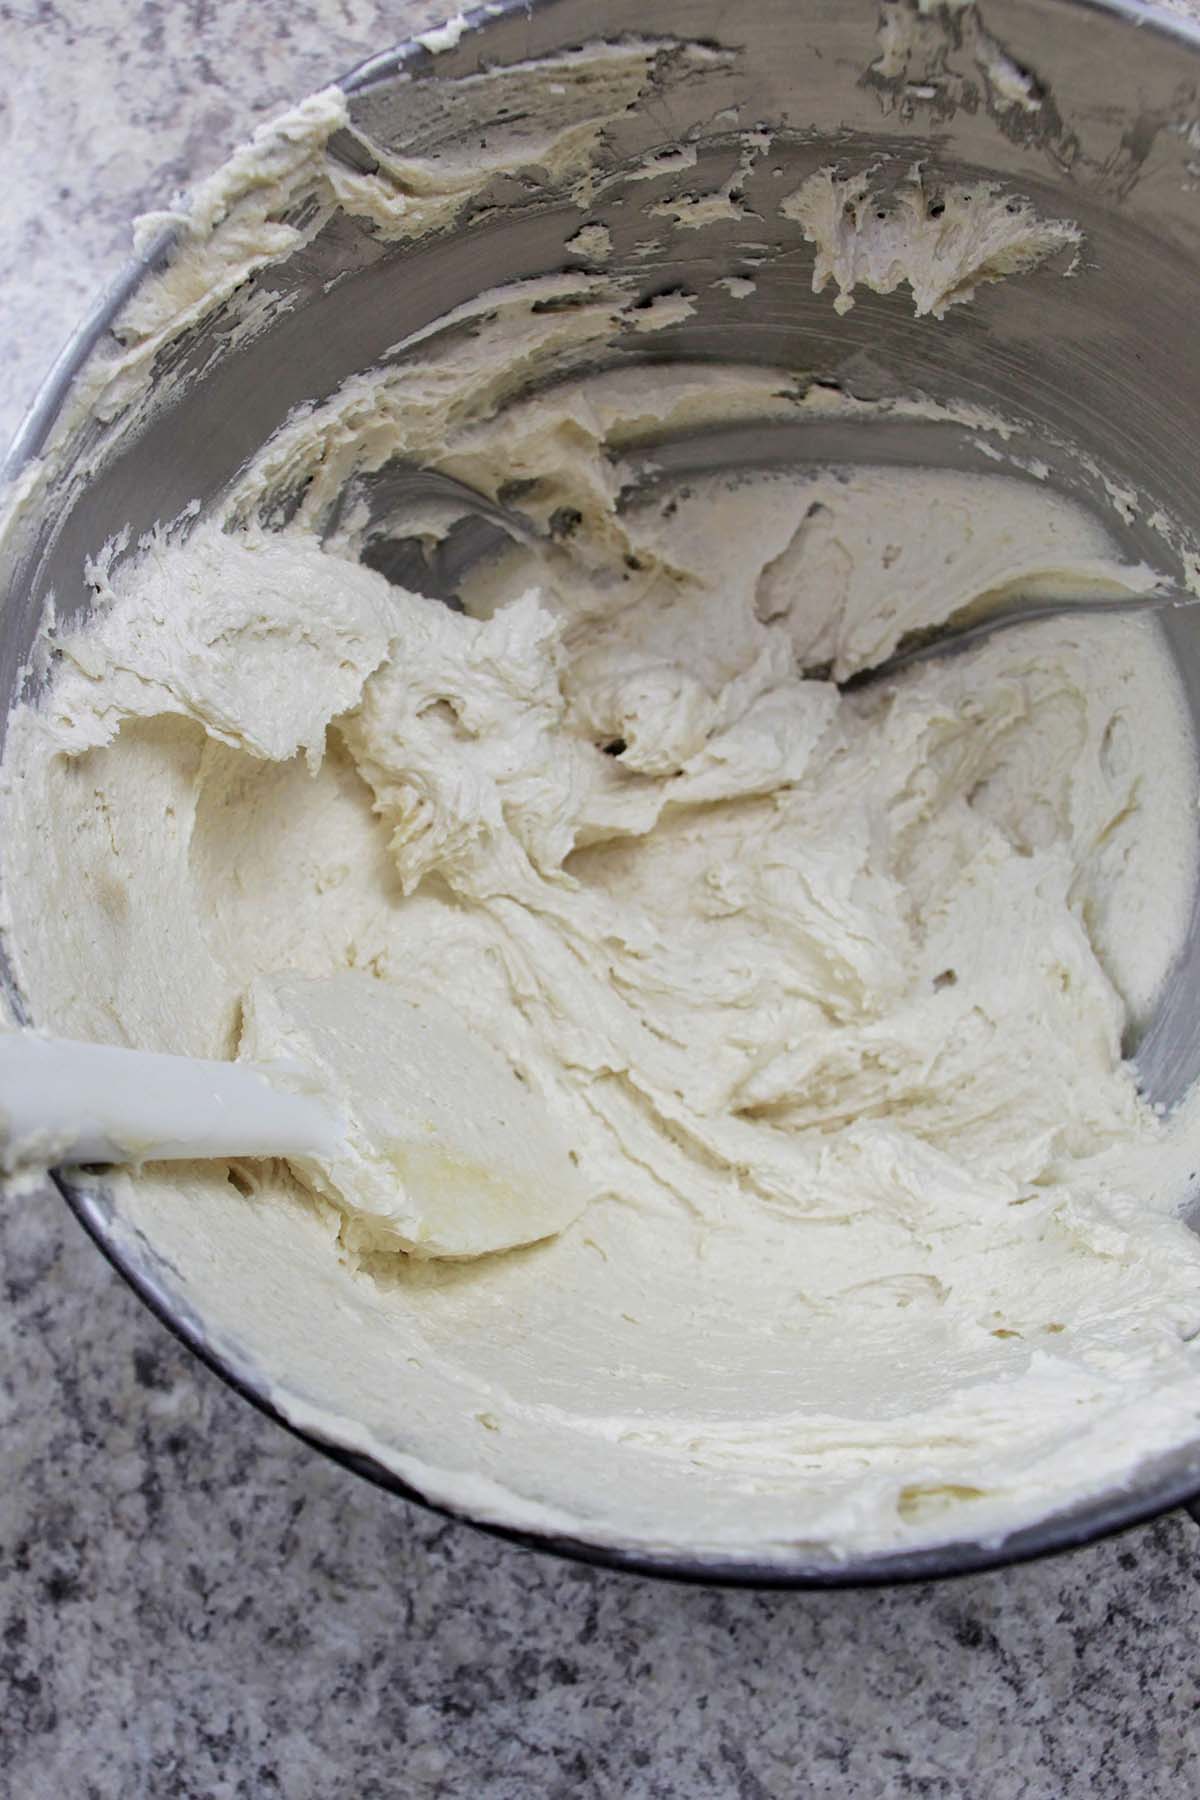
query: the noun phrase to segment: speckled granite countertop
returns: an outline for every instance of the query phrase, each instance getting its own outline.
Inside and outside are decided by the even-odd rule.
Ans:
[[[225,1797],[349,1800],[448,1795],[470,1800],[811,1797],[934,1796],[955,1800],[1151,1800],[1200,1790],[1200,1534],[1183,1514],[1052,1562],[945,1585],[876,1593],[761,1595],[690,1590],[553,1563],[428,1516],[338,1470],[259,1417],[184,1352],[111,1273],[58,1200],[44,1194],[16,1202],[0,1222],[3,1483],[0,1489],[0,1794],[35,1800]],[[446,8],[399,0],[0,0],[2,87],[0,434],[7,438],[53,354],[127,250],[129,217],[212,164],[257,120]]]

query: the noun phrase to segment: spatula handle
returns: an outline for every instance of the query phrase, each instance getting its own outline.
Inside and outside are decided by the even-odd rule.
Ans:
[[[332,1109],[315,1096],[287,1091],[255,1065],[185,1057],[46,1037],[34,1031],[0,1032],[0,1168],[10,1169],[24,1163],[60,1164],[329,1153],[340,1140],[340,1124]]]

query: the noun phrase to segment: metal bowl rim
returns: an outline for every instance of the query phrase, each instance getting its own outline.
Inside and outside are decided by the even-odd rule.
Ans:
[[[518,1529],[483,1521],[429,1499],[376,1459],[292,1424],[266,1389],[192,1327],[153,1278],[113,1241],[105,1214],[92,1192],[54,1171],[50,1178],[94,1243],[152,1313],[214,1374],[287,1432],[354,1473],[424,1509],[520,1547],[616,1571],[694,1585],[770,1590],[870,1588],[965,1576],[1029,1562],[1117,1534],[1177,1508],[1200,1502],[1200,1471],[1170,1475],[1145,1486],[1105,1490],[1085,1506],[1051,1515],[994,1542],[964,1540],[826,1563],[778,1558],[759,1563],[697,1554],[663,1554]],[[167,225],[124,265],[70,338],[44,378],[0,466],[0,487],[12,481],[41,453],[76,378],[131,295],[171,249],[176,228]],[[1167,35],[1200,56],[1200,23],[1138,0],[1058,0],[1077,9],[1116,16],[1135,29]],[[411,65],[428,66],[432,55],[416,36],[361,61],[333,83],[350,96],[391,79]],[[466,13],[469,34],[511,15],[550,11],[559,0],[497,0]]]

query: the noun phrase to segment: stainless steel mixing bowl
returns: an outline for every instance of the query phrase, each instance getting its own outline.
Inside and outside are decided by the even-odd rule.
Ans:
[[[362,223],[340,216],[290,260],[254,278],[171,349],[159,374],[203,373],[170,386],[128,431],[69,416],[69,398],[110,345],[141,282],[170,255],[171,229],[149,244],[64,353],[16,440],[6,474],[33,483],[25,524],[4,550],[0,693],[13,705],[49,591],[63,616],[84,604],[83,558],[123,526],[136,536],[196,497],[207,505],[298,402],[327,396],[352,372],[372,366],[395,341],[490,286],[564,267],[567,241],[588,221],[612,233],[611,271],[628,276],[645,296],[683,287],[696,297],[693,315],[667,330],[615,343],[610,360],[730,360],[767,365],[863,399],[912,394],[997,409],[1015,426],[1002,452],[1040,459],[1063,488],[1106,504],[1105,478],[1144,497],[1121,528],[1127,549],[1184,574],[1152,525],[1155,510],[1200,528],[1200,29],[1175,16],[1116,0],[986,0],[985,6],[866,0],[633,0],[508,0],[475,14],[457,44],[437,55],[410,43],[370,60],[344,80],[353,121],[376,143],[433,154],[459,131],[450,79],[626,34],[662,40],[641,96],[605,130],[601,158],[608,178],[585,210],[533,170],[502,180],[449,231],[402,245],[379,243]],[[1085,233],[1081,265],[1068,281],[1045,272],[992,285],[939,321],[915,318],[909,294],[863,295],[844,317],[812,290],[813,252],[774,204],[807,174],[831,162],[901,178],[917,158],[938,181],[1001,180],[1050,217],[1074,219]],[[1177,1505],[1200,1492],[1200,1436],[1114,1490],[996,1543],[963,1542],[845,1562],[801,1552],[756,1566],[631,1553],[548,1537],[521,1540],[569,1554],[694,1580],[823,1585],[920,1578],[984,1567],[1071,1545]],[[101,1180],[59,1182],[80,1219],[150,1306],[235,1387],[271,1410],[249,1364],[216,1353],[169,1267],[114,1240],[112,1207]],[[737,167],[738,132],[754,125],[773,133],[740,194],[746,214],[690,230],[657,216],[648,256],[646,207],[680,179],[628,183],[620,171],[689,135],[698,150],[686,190],[715,191]],[[1137,1057],[1150,1094],[1170,1104],[1200,1072],[1200,916]],[[870,459],[990,468],[998,443],[962,427],[891,420],[871,427]],[[1200,715],[1200,612],[1163,621]],[[806,452],[819,460],[863,455],[861,428],[823,425]],[[404,1484],[370,1460],[324,1440],[321,1449],[404,1494]],[[265,328],[243,341],[233,331],[261,291],[274,294]],[[704,43],[720,53],[681,75],[675,40]],[[718,279],[752,273],[754,294],[736,298]],[[351,135],[339,147],[350,164],[362,153]],[[721,453],[755,460],[754,442]]]

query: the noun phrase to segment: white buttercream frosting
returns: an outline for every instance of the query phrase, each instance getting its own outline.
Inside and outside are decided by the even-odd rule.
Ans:
[[[1007,592],[1143,589],[1095,519],[1036,480],[895,467],[862,467],[642,483],[657,437],[737,420],[801,420],[833,402],[775,371],[649,365],[581,378],[616,333],[678,326],[696,303],[682,290],[646,302],[597,268],[486,293],[286,424],[239,479],[219,518],[165,523],[138,549],[96,546],[91,617],[48,634],[49,686],[11,718],[0,785],[6,939],[33,1018],[52,1032],[211,1056],[298,1056],[321,1075],[324,1044],[351,1034],[358,1088],[407,1076],[371,1051],[370,1016],[447,1007],[573,1152],[581,1185],[543,1241],[496,1256],[481,1185],[465,1236],[422,1212],[422,1182],[482,1091],[466,1056],[442,1112],[439,1063],[425,1097],[434,1161],[407,1162],[393,1198],[369,1133],[336,1169],[274,1163],[149,1168],[115,1175],[116,1231],[292,1420],[384,1461],[433,1498],[494,1520],[650,1549],[849,1553],[958,1536],[995,1536],[1121,1479],[1197,1431],[1200,1246],[1177,1217],[1195,1121],[1158,1117],[1128,1060],[1185,935],[1196,877],[1196,763],[1174,667],[1152,624],[1084,617],[1029,627],[875,689],[843,694],[835,681],[888,655],[905,633]],[[498,130],[489,163],[381,154],[369,174],[327,148],[349,116],[340,95],[321,96],[270,132],[201,197],[166,275],[148,286],[96,393],[101,411],[143,385],[158,346],[297,240],[280,212],[316,179],[317,218],[342,205],[393,239],[451,223],[484,178],[545,166],[586,196],[601,130],[639,96],[662,47],[633,41],[507,72],[559,103]],[[1077,232],[986,186],[939,193],[917,178],[876,210],[870,178],[818,173],[782,206],[818,248],[817,285],[911,286],[918,311],[939,312],[1077,242]],[[497,494],[514,481],[535,532],[465,578],[460,612],[388,582],[358,557],[380,523],[368,478],[402,455]],[[350,969],[371,995],[299,1030],[273,998]],[[448,522],[432,507],[384,523],[433,546]],[[732,190],[686,197],[697,226],[738,206]],[[584,224],[567,249],[599,265],[611,246]],[[338,1094],[372,1122],[374,1095]]]
[[[614,516],[622,470],[598,455],[629,410],[633,380],[615,375],[519,405],[449,442],[446,464],[534,478],[530,514],[573,501],[583,521],[565,542],[513,549],[467,584],[465,615],[397,588],[309,530],[201,525],[94,575],[99,605],[86,627],[62,636],[48,696],[12,723],[5,794],[10,937],[36,1017],[57,1030],[211,1054],[235,1052],[244,998],[266,974],[368,970],[399,1007],[436,993],[519,1074],[576,1146],[591,1207],[553,1242],[445,1271],[376,1249],[377,1177],[311,1198],[280,1166],[149,1172],[120,1182],[122,1216],[188,1273],[196,1305],[245,1347],[245,1309],[257,1294],[252,1353],[294,1414],[367,1443],[444,1499],[609,1538],[754,1550],[801,1538],[853,1547],[1003,1526],[1118,1475],[1192,1417],[1200,1251],[1170,1210],[1171,1132],[1140,1098],[1121,1034],[1148,1014],[1184,928],[1193,880],[1195,771],[1173,674],[1151,626],[1120,620],[1046,623],[852,697],[805,671],[863,667],[909,629],[1013,584],[1145,584],[1146,572],[1120,567],[1099,526],[1031,480],[870,468],[667,487]],[[706,378],[675,377],[692,415]]]

